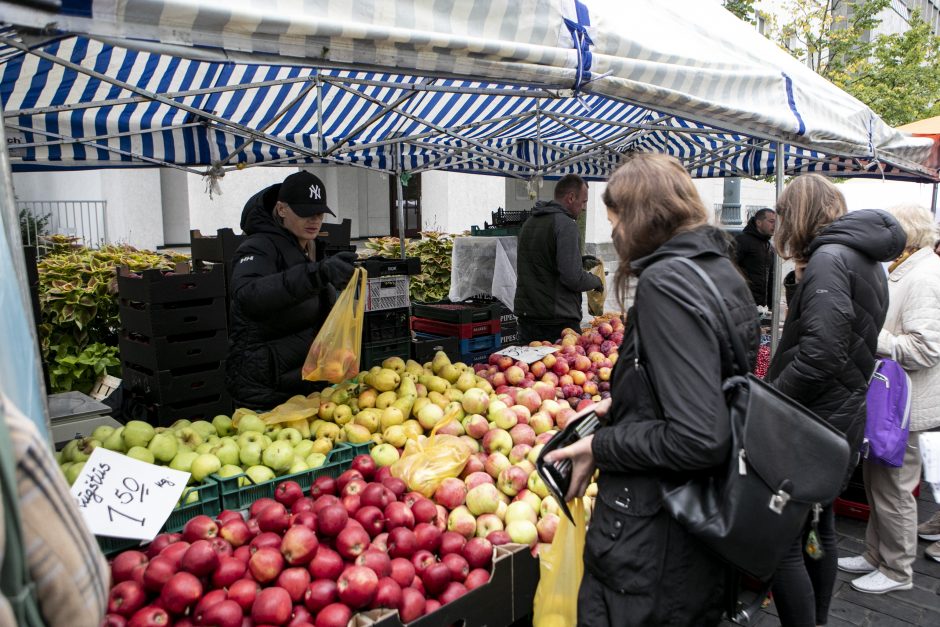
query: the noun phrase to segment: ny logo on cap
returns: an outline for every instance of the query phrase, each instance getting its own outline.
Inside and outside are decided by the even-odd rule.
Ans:
[[[312,199],[321,200],[321,191],[318,185],[313,184],[309,186],[310,198]]]

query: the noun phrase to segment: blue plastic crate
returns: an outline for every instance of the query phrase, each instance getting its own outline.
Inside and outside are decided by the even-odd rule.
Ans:
[[[501,334],[497,334],[459,340],[459,353],[463,355],[485,351],[493,352],[501,349]]]

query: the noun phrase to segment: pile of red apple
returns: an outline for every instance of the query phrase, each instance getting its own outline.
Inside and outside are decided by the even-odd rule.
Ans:
[[[314,481],[308,497],[294,480],[280,483],[273,499],[263,498],[250,505],[247,521],[241,513],[225,510],[214,519],[203,515],[191,519],[180,533],[161,533],[146,549],[125,551],[112,560],[112,586],[104,625],[135,627],[193,626],[242,627],[269,625],[295,627],[345,627],[357,611],[381,608],[398,611],[402,622],[412,621],[488,582],[494,545],[485,538],[470,538],[446,529],[448,511],[416,492],[407,493],[405,483],[374,463],[369,455],[355,457],[352,467],[337,478],[321,477]]]

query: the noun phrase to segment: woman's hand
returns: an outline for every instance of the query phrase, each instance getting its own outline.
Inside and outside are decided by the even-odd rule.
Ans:
[[[585,492],[595,469],[591,445],[593,440],[593,434],[578,441],[571,445],[551,452],[545,456],[545,460],[552,463],[568,458],[572,464],[570,487],[565,497],[566,501],[581,497]]]

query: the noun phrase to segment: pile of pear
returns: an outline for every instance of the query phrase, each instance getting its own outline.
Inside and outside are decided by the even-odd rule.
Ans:
[[[325,389],[308,397],[317,406],[317,419],[310,422],[311,432],[317,437],[359,444],[371,442],[386,455],[393,455],[390,448],[401,450],[408,440],[416,440],[433,430],[437,425],[456,421],[458,425],[465,415],[460,400],[464,392],[473,388],[480,388],[488,394],[494,393],[490,383],[475,373],[472,367],[460,362],[452,363],[445,353],[437,352],[432,361],[422,365],[415,361],[392,357],[352,380]]]
[[[55,455],[69,485],[73,484],[95,448],[100,446],[138,460],[190,473],[189,484],[202,484],[211,474],[224,478],[238,476],[240,485],[269,481],[277,477],[304,471],[324,465],[334,443],[328,439],[311,440],[298,429],[282,424],[267,424],[255,413],[240,409],[236,428],[230,416],[218,415],[211,421],[178,420],[168,427],[154,427],[146,422],[133,420],[121,427],[99,426],[88,437],[71,440]],[[184,495],[188,503],[199,499],[194,491]],[[305,432],[309,435],[309,424],[303,420]]]

